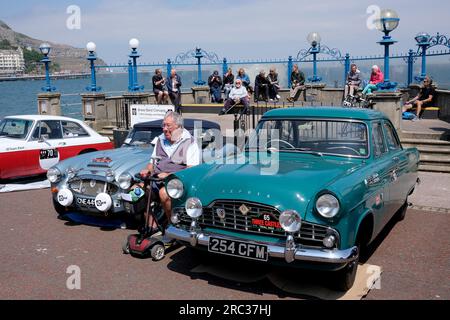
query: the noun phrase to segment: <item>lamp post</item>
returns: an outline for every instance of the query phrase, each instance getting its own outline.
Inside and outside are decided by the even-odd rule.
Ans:
[[[375,21],[376,28],[384,33],[383,39],[378,43],[384,46],[384,84],[380,85],[380,89],[384,89],[386,90],[390,89],[394,89],[398,84],[394,82],[390,82],[389,50],[389,46],[397,42],[392,39],[389,33],[396,29],[398,25],[400,20],[397,14],[394,10],[388,9],[383,9],[380,13],[380,18]]]
[[[140,86],[138,85],[137,72],[137,65],[136,61],[139,56],[140,58],[140,56],[137,51],[138,45],[139,47],[139,42],[137,38],[133,38],[129,40],[129,45],[132,51],[131,52],[129,56],[132,60],[133,61],[132,76],[132,84],[133,85],[129,86],[129,91],[138,91],[142,90],[145,86]]]
[[[89,53],[87,59],[90,63],[91,77],[91,82],[90,86],[86,87],[86,91],[96,92],[101,90],[101,87],[97,87],[96,82],[95,59],[96,60],[97,58],[95,52],[96,48],[96,44],[93,42],[88,42],[86,46],[86,48]]]
[[[201,53],[201,48],[196,48],[195,51],[195,56],[193,56],[197,59],[198,71],[198,76],[196,81],[194,81],[194,84],[201,86],[206,84],[206,82],[202,80],[201,67],[201,59],[203,56],[202,51]]]
[[[41,90],[47,92],[51,92],[56,90],[56,88],[51,86],[49,70],[49,64],[51,61],[48,56],[51,50],[51,46],[47,43],[42,43],[39,48],[44,57],[41,61],[41,62],[45,64],[45,66],[46,86],[41,88]]]
[[[416,82],[420,82],[424,80],[426,75],[426,51],[427,49],[430,45],[430,41],[431,37],[428,33],[424,32],[421,32],[416,35],[415,39],[417,43],[417,44],[421,50],[422,58],[421,73],[420,75],[415,77]]]
[[[323,79],[321,77],[317,76],[317,54],[320,53],[320,46],[321,36],[316,32],[311,32],[307,37],[307,41],[310,43],[311,47],[309,50],[310,52],[313,56],[313,75],[312,77],[308,77],[308,81],[315,82],[319,82]]]

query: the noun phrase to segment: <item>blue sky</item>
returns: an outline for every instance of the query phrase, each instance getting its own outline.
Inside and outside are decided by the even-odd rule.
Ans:
[[[270,58],[285,58],[290,55],[296,56],[299,50],[309,47],[306,37],[309,32],[316,31],[321,34],[323,44],[354,55],[369,55],[382,54],[383,50],[376,42],[382,37],[381,32],[367,29],[366,22],[370,15],[366,11],[369,6],[375,5],[381,8],[391,8],[397,11],[401,19],[399,27],[391,34],[398,42],[393,48],[393,52],[404,52],[415,47],[414,35],[420,31],[426,31],[433,35],[437,32],[450,35],[450,23],[448,17],[450,2],[434,0],[423,1],[411,0],[382,1],[378,0],[305,1],[295,0],[193,0],[189,1],[173,0],[121,0],[19,1],[0,0],[0,17],[15,30],[36,38],[83,47],[89,41],[96,41],[98,54],[109,63],[125,62],[129,53],[128,40],[133,37],[139,38],[141,44],[139,50],[142,54],[141,62],[160,62],[197,46],[229,59]],[[81,10],[81,30],[69,30],[66,26],[66,21],[69,17],[65,9],[70,5],[78,5]]]

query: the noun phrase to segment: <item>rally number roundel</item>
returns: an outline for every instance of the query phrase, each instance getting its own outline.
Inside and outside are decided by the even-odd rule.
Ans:
[[[60,159],[60,156],[58,151],[55,147],[54,149],[48,148],[50,149],[42,149],[38,152],[40,152],[39,157],[39,163],[40,167],[44,170],[47,170],[58,163]]]
[[[108,194],[104,193],[100,193],[96,196],[95,201],[95,207],[100,211],[105,212],[107,211],[111,208],[112,204],[112,200],[110,196]]]

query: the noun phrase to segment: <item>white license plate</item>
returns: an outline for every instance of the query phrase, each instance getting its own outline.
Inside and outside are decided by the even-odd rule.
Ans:
[[[249,259],[264,261],[268,261],[268,249],[266,245],[239,241],[235,240],[218,238],[210,237],[208,247],[208,251],[221,254],[241,257]]]
[[[95,208],[95,199],[91,199],[87,198],[77,197],[76,201],[79,206],[90,208]]]

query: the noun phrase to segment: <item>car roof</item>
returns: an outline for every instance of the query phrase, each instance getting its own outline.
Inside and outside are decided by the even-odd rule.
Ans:
[[[279,118],[302,117],[325,118],[337,118],[348,119],[365,120],[388,119],[386,115],[382,112],[370,109],[358,108],[352,108],[334,107],[328,106],[330,107],[294,107],[282,108],[271,110],[265,113],[262,118],[264,119],[269,118]]]
[[[194,124],[197,120],[198,121],[202,122],[202,128],[209,129],[219,129],[220,131],[220,125],[217,123],[212,121],[201,119],[195,119],[187,118],[189,119],[184,119],[183,124],[186,129],[192,129],[194,128]],[[162,125],[163,119],[159,119],[157,120],[149,121],[135,124],[134,127],[138,128],[151,127],[159,127],[159,129]]]
[[[3,118],[7,119],[11,119],[11,118],[15,119],[34,120],[58,120],[75,121],[80,122],[80,120],[78,119],[61,116],[47,115],[13,115],[11,116],[7,116]]]

